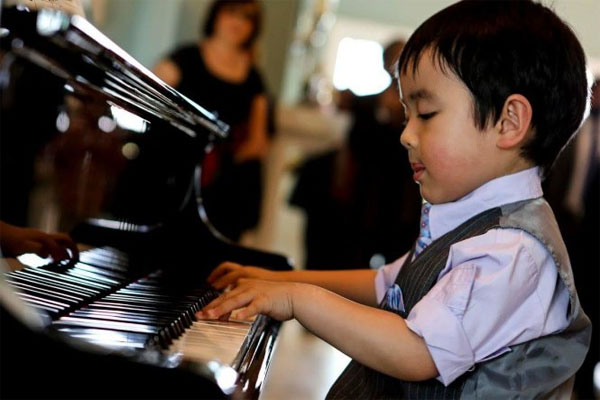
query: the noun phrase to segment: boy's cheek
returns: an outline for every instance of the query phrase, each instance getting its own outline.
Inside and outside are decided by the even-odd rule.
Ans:
[[[461,151],[458,144],[448,144],[445,146],[433,146],[426,161],[426,166],[427,170],[432,172],[437,175],[448,177],[459,176],[464,174],[475,173],[473,169],[477,166],[468,155]]]
[[[450,151],[444,146],[438,143],[434,143],[427,147],[429,149],[423,156],[423,161],[425,165],[427,171],[430,175],[432,174],[436,175],[437,174],[446,172],[450,170],[454,167],[455,163],[454,157]]]

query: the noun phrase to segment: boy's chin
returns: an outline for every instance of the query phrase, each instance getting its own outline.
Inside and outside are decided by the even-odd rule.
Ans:
[[[428,190],[427,185],[422,184],[421,182],[417,182],[419,186],[421,196],[423,200],[424,201],[430,204],[438,204],[439,202],[434,192],[433,194],[431,190]]]
[[[446,193],[439,191],[428,190],[426,186],[420,184],[420,192],[423,200],[430,204],[440,204],[453,202],[457,200],[462,197],[451,193]]]

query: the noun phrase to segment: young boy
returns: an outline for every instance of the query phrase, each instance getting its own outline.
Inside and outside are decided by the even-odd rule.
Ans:
[[[424,200],[421,234],[412,252],[380,270],[274,272],[224,262],[208,278],[217,289],[234,286],[199,313],[202,318],[217,318],[241,307],[239,317],[262,313],[282,321],[292,318],[354,359],[329,392],[328,398],[499,398],[561,396],[571,393],[572,377],[582,363],[589,345],[590,322],[580,308],[566,250],[549,206],[542,197],[541,179],[582,122],[589,98],[584,53],[574,34],[554,13],[542,5],[526,1],[462,1],[443,10],[422,24],[410,38],[400,57],[398,68],[401,96],[408,120],[401,137]]]

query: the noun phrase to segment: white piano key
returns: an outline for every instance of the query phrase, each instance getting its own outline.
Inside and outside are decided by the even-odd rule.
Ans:
[[[251,323],[240,321],[211,321],[202,320],[194,322],[192,326],[188,328],[182,336],[173,341],[167,352],[172,353],[180,353],[185,360],[196,362],[204,362],[215,360],[225,364],[232,365],[238,353],[242,347],[251,328]]]

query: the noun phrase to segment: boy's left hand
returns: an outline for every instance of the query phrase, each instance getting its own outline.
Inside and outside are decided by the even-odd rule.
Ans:
[[[209,304],[196,314],[197,317],[203,319],[217,319],[227,315],[235,310],[240,309],[236,316],[238,319],[245,319],[253,316],[257,314],[265,314],[277,320],[282,321],[288,320],[294,318],[294,297],[303,284],[280,282],[275,282],[252,279],[239,279],[235,288],[224,293]]]

